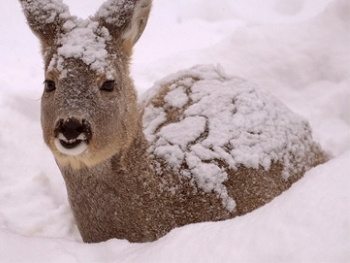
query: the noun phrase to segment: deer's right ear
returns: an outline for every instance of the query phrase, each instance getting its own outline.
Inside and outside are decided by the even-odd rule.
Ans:
[[[56,40],[60,33],[62,29],[63,24],[71,17],[68,6],[63,4],[62,0],[19,0],[23,11],[25,15],[29,26],[36,36],[41,40],[43,51],[45,51],[46,47],[54,45],[54,41]]]
[[[129,54],[131,54],[131,50],[133,46],[138,40],[143,32],[147,23],[152,4],[152,0],[107,0],[101,7],[98,11],[93,19],[99,21],[100,25],[107,28],[109,32],[113,39],[118,41],[122,41],[125,51]]]

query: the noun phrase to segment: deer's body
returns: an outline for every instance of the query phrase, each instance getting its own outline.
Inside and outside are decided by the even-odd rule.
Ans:
[[[82,20],[70,15],[68,8],[59,0],[20,0],[31,29],[41,39],[45,68],[45,89],[42,99],[42,126],[45,141],[53,153],[66,183],[69,201],[84,242],[98,242],[113,238],[126,239],[133,242],[153,241],[176,227],[195,222],[223,220],[247,213],[270,201],[285,190],[310,168],[326,160],[326,156],[318,145],[313,142],[308,123],[291,112],[273,97],[242,80],[226,76],[220,69],[210,66],[196,67],[169,77],[157,84],[144,98],[141,106],[137,104],[136,92],[129,74],[129,63],[132,47],[141,35],[146,24],[152,0],[108,0],[91,19]]]

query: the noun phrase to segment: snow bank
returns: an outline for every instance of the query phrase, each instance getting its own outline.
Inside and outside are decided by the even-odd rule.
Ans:
[[[229,74],[253,81],[259,85],[280,95],[285,89],[298,90],[316,81],[340,82],[348,77],[349,55],[349,26],[348,1],[344,0],[331,3],[325,11],[308,21],[295,24],[250,25],[238,28],[235,33],[225,37],[220,42],[205,49],[188,51],[172,56],[165,61],[161,60],[150,65],[152,70],[138,72],[138,76],[143,77],[142,82],[149,83],[147,87],[151,86],[156,80],[161,79],[164,71],[168,74],[199,64],[220,64]],[[163,63],[167,61],[169,65],[165,68]],[[182,37],[187,41],[186,37]]]
[[[350,258],[349,208],[350,196],[348,188],[350,182],[348,174],[350,151],[335,159],[310,171],[306,176],[296,183],[287,191],[263,207],[243,217],[233,219],[218,223],[202,223],[183,227],[175,230],[159,240],[152,243],[142,244],[130,244],[126,241],[112,240],[98,244],[83,244],[62,239],[27,237],[12,233],[6,230],[0,230],[0,247],[5,249],[0,249],[0,255],[3,261],[50,262],[197,262],[301,262],[347,262]]]
[[[42,64],[37,43],[26,25],[17,1],[0,1],[0,31],[4,37],[0,43],[1,70],[0,75],[0,256],[2,261],[27,262],[241,262],[257,261],[280,262],[350,262],[349,205],[350,131],[349,104],[350,99],[349,76],[349,52],[348,1],[332,1],[332,5],[316,17],[301,23],[294,23],[314,15],[323,8],[325,1],[301,0],[300,12],[307,11],[299,20],[298,14],[288,14],[289,25],[283,25],[276,17],[284,17],[279,6],[262,14],[263,7],[254,13],[254,24],[243,18],[246,14],[234,5],[232,10],[240,16],[221,19],[207,17],[200,5],[190,7],[184,1],[181,8],[174,8],[175,2],[155,0],[149,26],[136,47],[133,71],[140,92],[170,73],[201,63],[220,63],[229,74],[240,75],[270,91],[295,111],[309,120],[318,141],[334,155],[334,159],[310,171],[287,191],[265,206],[245,216],[222,222],[189,225],[175,230],[156,242],[143,244],[133,244],[120,240],[112,240],[99,244],[90,245],[82,243],[68,204],[63,180],[41,136],[39,111],[41,84],[43,80]],[[94,14],[96,7],[87,13],[85,7],[93,5],[84,1],[72,1],[65,0],[70,5],[78,5],[87,14]],[[269,17],[269,25],[258,22],[261,16]],[[285,0],[272,0],[268,2],[284,4]],[[185,103],[186,98],[182,96],[177,105]],[[160,53],[162,59],[156,58],[155,53]]]

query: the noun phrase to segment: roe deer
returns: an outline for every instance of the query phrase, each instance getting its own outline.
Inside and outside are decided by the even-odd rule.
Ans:
[[[52,152],[64,178],[71,207],[84,242],[99,242],[113,238],[126,239],[132,242],[143,242],[155,240],[177,227],[196,222],[223,220],[247,213],[265,204],[288,188],[310,168],[325,161],[327,157],[318,144],[313,141],[309,124],[302,118],[293,113],[271,95],[241,79],[226,75],[218,66],[199,66],[176,73],[155,84],[138,104],[136,92],[130,74],[129,63],[133,47],[144,30],[151,8],[151,0],[107,0],[93,17],[84,20],[71,15],[67,6],[60,0],[19,0],[30,27],[41,42],[45,73],[45,85],[41,103],[41,120],[44,140]]]

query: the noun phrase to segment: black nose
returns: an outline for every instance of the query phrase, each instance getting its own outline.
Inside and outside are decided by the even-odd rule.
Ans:
[[[80,121],[74,118],[67,118],[69,119],[59,121],[55,131],[56,135],[56,136],[61,133],[68,140],[73,140],[77,139],[83,132],[85,137],[89,137],[90,131],[89,126],[85,120]]]
[[[83,132],[83,126],[81,122],[74,119],[68,119],[62,123],[62,132],[63,134],[68,140],[75,139]]]

